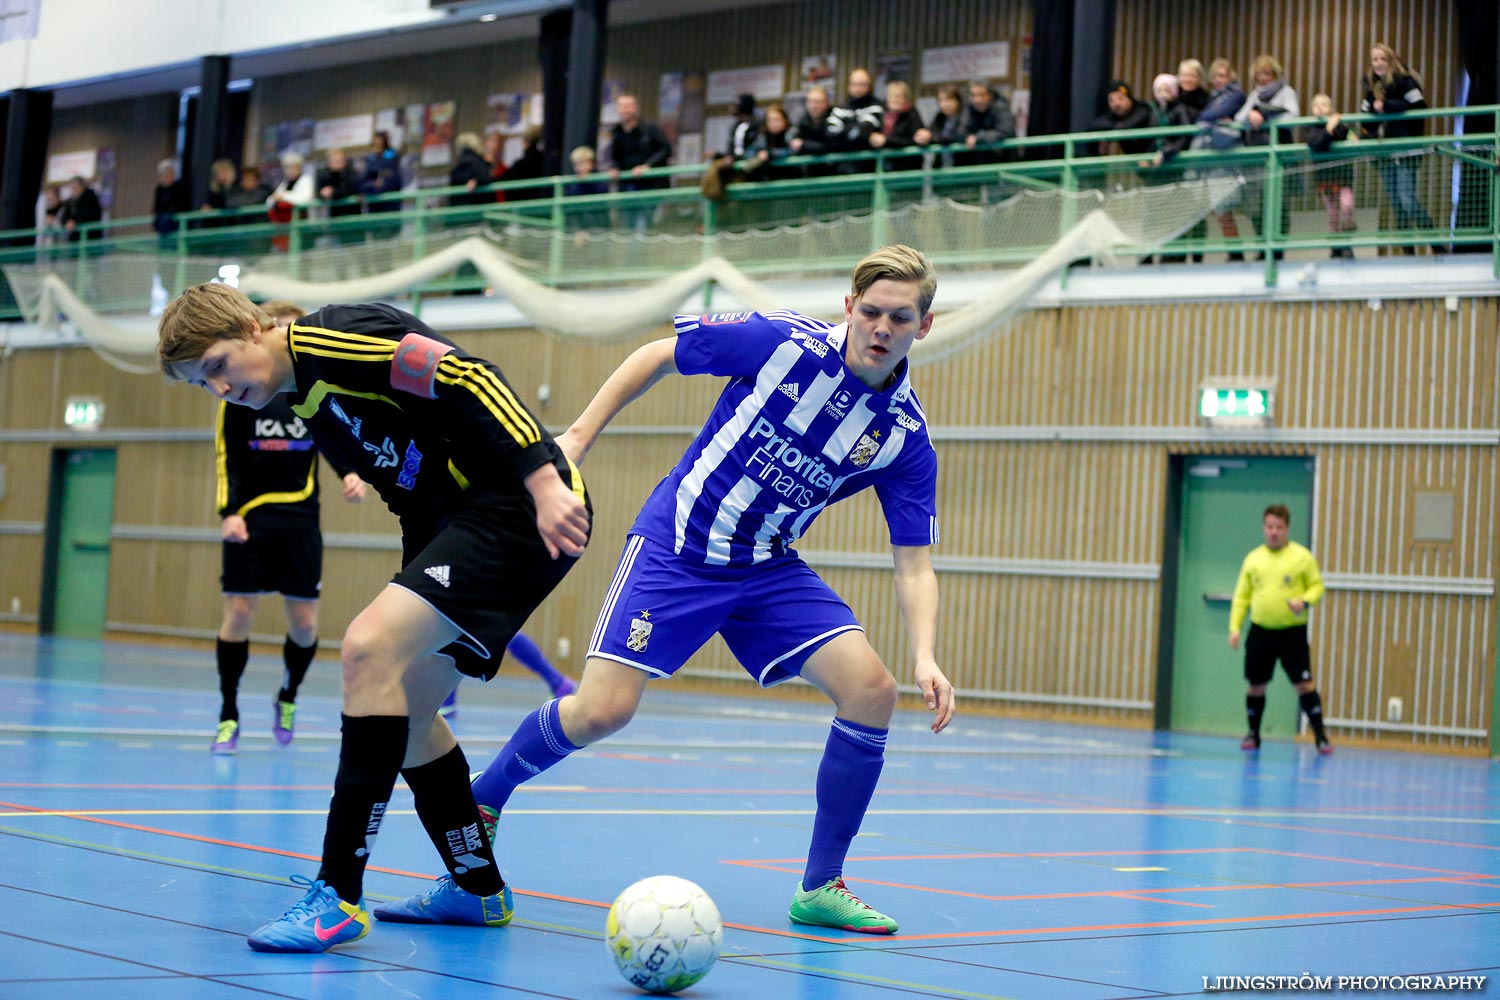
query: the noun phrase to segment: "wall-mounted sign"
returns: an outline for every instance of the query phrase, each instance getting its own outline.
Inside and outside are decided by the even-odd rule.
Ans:
[[[104,401],[97,397],[74,396],[67,398],[64,411],[64,423],[68,428],[79,431],[89,431],[96,430],[102,425],[105,409]]]

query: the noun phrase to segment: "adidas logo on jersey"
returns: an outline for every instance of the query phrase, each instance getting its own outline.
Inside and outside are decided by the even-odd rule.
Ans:
[[[785,383],[780,385],[778,391],[787,396],[794,401],[800,400],[800,387],[798,383]]]
[[[427,575],[446,588],[450,587],[450,567],[446,565],[429,567],[423,571]]]

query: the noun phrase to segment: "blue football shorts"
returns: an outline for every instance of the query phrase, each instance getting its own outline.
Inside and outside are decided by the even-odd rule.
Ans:
[[[764,688],[796,677],[811,654],[839,633],[864,630],[851,610],[813,570],[795,554],[774,557],[753,567],[726,567],[691,563],[675,555],[671,547],[631,534],[610,585],[587,654],[616,661],[664,678],[673,674],[716,632],[720,635],[743,668]]]

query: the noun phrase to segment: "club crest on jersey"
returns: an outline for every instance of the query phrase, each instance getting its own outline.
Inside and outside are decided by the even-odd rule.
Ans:
[[[642,618],[631,619],[629,633],[626,640],[627,648],[635,652],[642,652],[646,650],[653,627],[653,623],[646,619],[650,612],[642,611]]]
[[[821,359],[826,357],[829,348],[826,342],[812,335],[800,330],[793,330],[790,335],[792,339],[800,341],[803,347],[811,353]]]
[[[880,442],[870,435],[862,435],[850,453],[849,460],[855,465],[862,468],[867,466],[880,448]],[[874,434],[879,435],[878,430]]]
[[[741,323],[749,319],[754,313],[748,312],[721,313],[705,315],[701,319],[702,325],[727,325]]]

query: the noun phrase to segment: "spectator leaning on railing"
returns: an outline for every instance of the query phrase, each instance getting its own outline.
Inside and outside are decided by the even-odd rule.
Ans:
[[[754,162],[745,176],[750,180],[780,180],[799,175],[795,169],[778,165],[780,161],[791,155],[789,140],[791,133],[790,125],[786,110],[780,103],[768,106],[762,128],[750,150]]]
[[[912,105],[912,93],[909,84],[901,81],[893,81],[887,85],[887,102],[882,116],[881,129],[869,136],[869,146],[891,152],[903,150],[911,150],[930,141],[932,133],[924,127],[920,115]],[[921,167],[921,157],[914,155],[895,157],[889,164],[891,169],[909,170]]]
[[[660,189],[669,185],[669,178],[642,176],[650,169],[666,166],[672,154],[672,146],[660,128],[655,123],[646,121],[640,116],[638,98],[632,94],[621,94],[615,101],[620,120],[612,129],[608,159],[612,179],[616,180],[620,191],[627,192]],[[648,228],[655,213],[656,203],[637,201],[621,207],[625,225],[641,233]]]
[[[969,83],[969,104],[963,115],[963,141],[971,150],[980,145],[988,145],[1015,137],[1016,131],[1014,116],[1007,100],[985,81],[975,80]],[[982,163],[997,162],[1002,156],[997,150],[963,155],[959,163]]]
[[[1405,66],[1389,45],[1376,42],[1370,51],[1370,72],[1362,80],[1364,93],[1359,110],[1366,113],[1394,115],[1427,108],[1419,77]],[[1414,151],[1404,155],[1379,157],[1375,162],[1392,205],[1397,229],[1433,229],[1434,225],[1419,196],[1419,177],[1422,155]],[[1381,138],[1401,138],[1423,134],[1423,119],[1404,120],[1393,120],[1367,126],[1367,133]],[[1433,245],[1433,253],[1445,252],[1445,247]],[[1407,253],[1415,252],[1412,247],[1405,247]]]
[[[1205,73],[1203,64],[1194,57],[1181,61],[1177,71],[1177,78],[1180,102],[1188,110],[1191,121],[1196,121],[1209,99],[1209,92],[1204,88]]]
[[[1150,127],[1152,118],[1150,109],[1136,101],[1130,86],[1126,81],[1117,79],[1110,83],[1106,95],[1107,111],[1092,122],[1091,129],[1095,131],[1144,129]],[[1143,154],[1151,151],[1155,145],[1155,140],[1148,138],[1119,139],[1113,143],[1124,154]],[[1099,142],[1098,150],[1099,155],[1107,155],[1110,142]]]
[[[102,208],[97,195],[86,180],[80,176],[75,176],[69,183],[69,194],[59,210],[58,219],[70,242],[76,242],[81,239],[82,231],[79,227],[102,221]],[[97,232],[93,238],[99,238]]]
[[[1208,101],[1199,115],[1197,123],[1206,130],[1191,143],[1194,149],[1203,148],[1225,150],[1233,149],[1243,144],[1243,134],[1233,119],[1246,102],[1246,96],[1239,82],[1235,69],[1227,59],[1220,57],[1212,61],[1209,71],[1212,90]],[[1239,239],[1239,233],[1234,214],[1236,201],[1224,204],[1215,214],[1225,239]],[[1231,251],[1228,255],[1229,261],[1243,261],[1243,251]]]
[[[191,195],[186,185],[177,176],[176,161],[169,158],[158,162],[158,180],[153,199],[153,227],[160,236],[169,236],[177,230],[176,214],[191,210]]]
[[[1270,54],[1260,54],[1252,62],[1253,89],[1234,118],[1243,130],[1247,147],[1270,145],[1274,121],[1279,118],[1295,118],[1301,114],[1297,92],[1283,80],[1281,63]],[[1269,228],[1264,215],[1266,183],[1262,178],[1247,182],[1245,189],[1248,215],[1262,234]],[[1287,233],[1290,220],[1290,197],[1282,196],[1279,214],[1280,231],[1283,236]],[[1281,259],[1282,251],[1276,249],[1274,256]],[[1286,181],[1292,178],[1300,175],[1286,175]]]
[[[1355,216],[1354,168],[1352,161],[1346,159],[1318,167],[1313,175],[1317,192],[1327,208],[1330,233],[1352,232],[1356,229]],[[1313,154],[1328,154],[1334,151],[1334,145],[1351,137],[1349,127],[1343,123],[1328,94],[1317,94],[1312,98],[1310,112],[1324,121],[1306,130],[1306,142]],[[1354,257],[1350,247],[1334,247],[1330,254],[1332,258]]]

